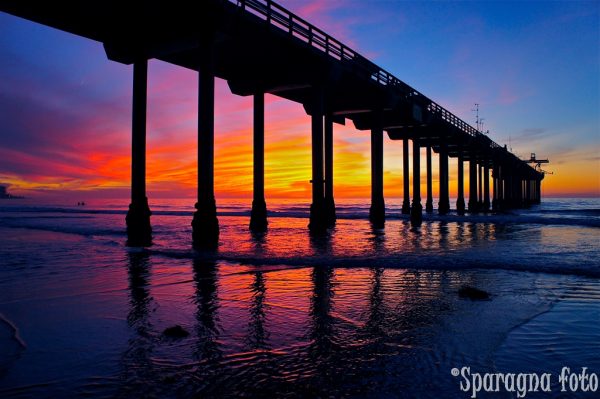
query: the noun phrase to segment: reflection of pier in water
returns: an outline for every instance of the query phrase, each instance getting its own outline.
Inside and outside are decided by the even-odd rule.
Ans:
[[[140,396],[148,396],[150,388],[145,381],[157,379],[159,375],[152,359],[156,344],[153,339],[154,332],[151,319],[152,315],[152,307],[155,303],[150,293],[151,263],[150,255],[146,253],[127,253],[129,284],[129,302],[130,308],[127,318],[127,323],[134,335],[129,339],[128,348],[122,356],[121,361],[122,373],[120,377],[124,382],[119,388],[119,396],[127,397],[133,394]]]
[[[0,10],[56,28],[102,42],[109,59],[133,66],[132,167],[132,200],[126,220],[131,244],[149,244],[151,234],[149,209],[145,186],[147,61],[154,58],[199,72],[198,147],[198,200],[193,221],[193,240],[197,245],[217,245],[219,233],[214,192],[214,78],[226,79],[233,94],[254,97],[254,196],[252,204],[251,229],[264,231],[268,225],[264,192],[264,94],[270,93],[302,104],[312,119],[312,199],[309,228],[321,232],[336,221],[333,193],[333,124],[351,120],[357,129],[371,131],[371,222],[380,227],[385,221],[385,203],[383,195],[383,160],[384,130],[390,139],[403,141],[404,213],[410,214],[413,224],[420,224],[422,216],[420,177],[421,173],[420,151],[426,150],[426,212],[433,211],[432,184],[432,152],[439,153],[439,214],[446,214],[450,210],[449,189],[449,158],[457,158],[458,182],[457,213],[475,212],[526,206],[540,202],[543,171],[532,167],[438,104],[316,27],[270,0],[207,0],[202,3],[200,14],[194,9],[199,5],[177,4],[158,7],[149,4],[125,9],[118,1],[106,1],[93,6],[57,0],[37,3],[16,1],[2,2]],[[409,141],[412,140],[413,188],[412,205],[410,200]],[[464,161],[469,163],[469,197],[464,197]]]
[[[411,373],[413,365],[404,362],[413,358],[422,345],[417,330],[430,328],[449,308],[444,299],[451,283],[446,272],[394,270],[374,267],[357,269],[321,267],[264,271],[252,268],[222,272],[223,266],[210,261],[195,259],[185,262],[193,279],[170,287],[179,291],[181,284],[190,285],[193,290],[178,297],[186,303],[171,305],[180,307],[179,317],[188,321],[182,325],[192,334],[180,340],[169,340],[160,334],[164,328],[155,309],[160,307],[165,286],[160,280],[161,268],[169,266],[146,253],[130,253],[129,258],[129,313],[127,318],[132,336],[121,358],[123,386],[118,387],[120,394],[145,392],[150,395],[174,389],[186,395],[218,395],[228,392],[265,393],[264,389],[282,392],[288,387],[296,392],[314,395],[339,389],[362,392],[361,381],[384,368],[383,361],[399,369],[389,371],[394,374]],[[391,379],[381,383],[401,383],[401,379]]]

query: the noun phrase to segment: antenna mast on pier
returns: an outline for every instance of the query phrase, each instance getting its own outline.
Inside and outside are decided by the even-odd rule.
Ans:
[[[475,112],[476,116],[476,130],[480,133],[485,134],[489,134],[489,130],[486,132],[483,131],[483,124],[484,118],[480,118],[479,115],[479,103],[475,103],[475,108],[470,111]]]
[[[480,126],[481,120],[480,122],[479,115],[479,104],[477,103],[475,103],[475,108],[471,111],[476,113],[476,128],[479,133],[481,131]]]

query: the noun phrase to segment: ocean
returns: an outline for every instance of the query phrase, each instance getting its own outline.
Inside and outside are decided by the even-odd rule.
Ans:
[[[296,200],[268,200],[269,231],[261,235],[248,231],[250,200],[217,199],[221,238],[216,251],[196,251],[191,244],[192,199],[152,200],[153,246],[146,248],[127,248],[124,221],[128,200],[89,200],[85,206],[23,199],[0,201],[0,398],[115,397],[420,397],[431,398],[516,397],[516,392],[486,392],[461,389],[469,378],[455,375],[455,369],[474,373],[550,373],[550,392],[527,392],[527,398],[598,397],[600,390],[584,392],[581,384],[564,392],[559,376],[567,366],[571,373],[600,373],[600,199],[544,199],[541,205],[500,214],[427,216],[420,227],[413,227],[400,212],[401,199],[387,199],[387,219],[384,229],[373,229],[368,221],[368,200],[338,200],[337,225],[325,234],[312,236],[307,229],[309,203]],[[465,284],[489,292],[489,300],[471,300],[457,295]],[[172,326],[181,326],[181,337],[171,337],[163,332]]]

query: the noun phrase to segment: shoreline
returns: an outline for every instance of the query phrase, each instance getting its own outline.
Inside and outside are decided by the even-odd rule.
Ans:
[[[305,221],[297,218],[272,218],[267,235],[253,236],[247,229],[247,217],[231,216],[222,218],[222,241],[216,254],[192,250],[188,216],[159,215],[154,217],[155,244],[148,249],[126,247],[121,215],[101,214],[79,219],[52,213],[8,220],[0,215],[0,232],[5,238],[0,249],[0,311],[14,323],[27,346],[10,365],[0,377],[0,396],[71,396],[82,393],[92,397],[137,396],[217,396],[305,394],[312,396],[403,396],[438,398],[466,397],[450,369],[471,366],[473,372],[540,372],[561,370],[553,361],[600,370],[600,364],[578,346],[593,347],[600,341],[599,327],[591,324],[600,304],[600,278],[576,274],[597,271],[597,228],[547,225],[497,226],[493,224],[425,222],[419,231],[400,220],[390,220],[383,231],[372,230],[367,220],[341,220],[325,238],[308,235]],[[491,293],[491,300],[475,301],[460,298],[458,289],[465,284]],[[163,332],[178,325],[184,333],[180,338],[166,337]],[[524,271],[520,269],[538,267],[542,270]]]
[[[377,392],[390,394],[401,385],[406,393],[426,397],[456,397],[460,394],[457,380],[450,375],[450,369],[454,367],[470,366],[474,372],[495,372],[512,371],[520,366],[521,354],[530,352],[520,350],[518,345],[506,348],[515,333],[536,323],[543,315],[553,315],[557,307],[572,300],[563,295],[581,282],[581,278],[573,276],[552,276],[535,273],[518,273],[496,270],[428,271],[398,269],[358,268],[354,270],[333,269],[332,281],[322,286],[334,290],[323,299],[332,313],[328,316],[318,314],[311,317],[330,321],[332,338],[339,343],[341,354],[354,347],[357,356],[374,351],[394,365],[405,364],[409,358],[415,366],[386,372],[390,373]],[[174,302],[161,311],[157,320],[158,324],[152,328],[149,336],[142,341],[168,353],[178,358],[177,351],[184,350],[183,359],[175,361],[186,363],[187,346],[195,346],[207,338],[193,324],[200,322],[193,317],[194,307],[177,305],[181,300],[185,300],[186,296],[169,299]],[[251,372],[259,365],[243,354],[248,350],[238,347],[241,343],[234,332],[229,333],[230,327],[222,326],[217,330],[223,345],[233,339],[224,349],[226,356],[215,364],[202,366],[226,375]],[[311,339],[304,338],[297,341],[281,337],[275,338],[274,345],[267,345],[269,349],[249,352],[262,357],[261,362],[275,365],[292,361],[311,347]],[[347,307],[343,304],[362,290],[353,289],[369,283],[370,278],[376,278],[381,284],[381,295],[391,301],[384,309],[371,308],[371,312],[385,312],[378,316],[368,316]],[[94,303],[93,308],[104,302],[101,297],[113,298],[127,295],[127,290],[120,290],[110,293],[100,289],[76,297],[56,298],[41,297],[27,301],[28,308],[41,310],[54,303],[61,303],[67,311],[78,303]],[[320,284],[314,275],[316,270],[322,270],[325,276],[329,274],[322,269],[305,268],[297,269],[247,270],[244,274],[249,278],[261,274],[266,281],[276,281],[285,276],[297,276],[292,280],[299,282],[312,274],[313,283]],[[168,276],[162,277],[146,286],[154,301],[165,304],[162,293],[172,292],[173,287],[179,286],[186,293],[186,287],[202,281],[195,278],[187,279],[178,277],[174,280]],[[266,290],[268,297],[272,298],[268,303],[267,320],[278,313],[295,315],[300,309],[279,306],[302,294],[304,288],[287,299],[291,292],[267,285]],[[150,383],[160,392],[170,385],[181,386],[194,383],[191,372],[204,363],[199,363],[192,370],[185,367],[176,371],[160,363],[154,365],[158,374],[174,374],[175,381],[165,385],[156,381]],[[474,301],[458,298],[457,287],[464,282],[478,281],[475,285],[482,289],[489,290],[492,296],[491,301]],[[159,333],[163,329],[176,321],[193,334],[190,338],[178,343],[163,340]],[[228,280],[240,278],[239,266],[218,262],[216,266],[215,284],[231,286]],[[40,338],[30,339],[38,322],[21,329],[29,344],[17,362],[31,362],[40,346]],[[11,304],[4,302],[0,303],[0,310],[18,320],[14,325],[21,325],[24,315],[13,314],[23,301]],[[126,321],[106,314],[103,319],[96,319],[93,327],[104,331],[106,324],[122,324]],[[543,323],[528,333],[529,341],[542,343],[547,325]],[[363,330],[375,336],[364,342],[343,338],[348,333],[361,335]],[[218,300],[220,312],[225,312],[238,302],[224,299],[230,295],[224,292],[225,297]],[[116,342],[130,342],[137,335],[135,328],[128,333],[115,335]],[[81,384],[84,376],[77,372],[67,384],[67,392]],[[0,377],[0,391],[10,397],[12,384],[6,385],[9,380]],[[577,319],[579,313],[589,312],[585,303],[574,309],[570,319]],[[228,358],[242,356],[239,370],[230,368]],[[94,396],[111,395],[116,392],[107,386],[98,386],[99,391]],[[215,392],[226,392],[225,380],[218,378],[215,384]],[[572,350],[569,346],[553,347],[554,351],[567,353]],[[33,384],[20,387],[33,394],[38,388]],[[164,265],[152,273],[170,272]],[[311,384],[298,374],[300,385]],[[394,311],[392,304],[399,300],[401,307]],[[594,282],[600,294],[600,282],[589,279],[588,283]],[[403,384],[409,377],[414,384],[410,387]],[[547,367],[542,370],[538,368],[524,370],[531,372],[545,371]],[[290,330],[309,328],[298,324]],[[414,386],[427,387],[433,391],[423,391]],[[47,327],[42,327],[39,333],[48,334]],[[51,383],[45,392],[54,392]],[[83,338],[76,338],[73,345],[77,345]],[[293,316],[291,326],[295,325],[297,316]],[[171,314],[174,305],[180,310]],[[410,293],[410,300],[401,292]],[[105,354],[114,359],[110,350]],[[589,367],[600,366],[593,364],[584,364]],[[374,277],[365,279],[365,273]],[[241,386],[252,383],[246,380]],[[303,312],[311,310],[302,306]],[[382,335],[376,331],[388,331]],[[346,283],[338,282],[339,277]],[[349,281],[344,276],[353,277]],[[395,276],[403,276],[399,281]],[[110,314],[119,315],[114,310]],[[67,372],[75,372],[67,367]],[[334,389],[342,389],[335,384]],[[46,349],[54,352],[51,346]],[[589,338],[597,339],[600,335]]]

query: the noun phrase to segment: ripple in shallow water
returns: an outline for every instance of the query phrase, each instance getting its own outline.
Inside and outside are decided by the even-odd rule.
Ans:
[[[366,220],[342,220],[325,238],[307,235],[306,221],[298,218],[273,218],[267,236],[255,237],[247,232],[247,217],[222,217],[222,242],[216,256],[191,251],[187,217],[166,215],[154,217],[157,240],[151,250],[125,249],[122,231],[115,234],[113,227],[122,224],[122,215],[107,214],[92,218],[27,219],[27,229],[0,228],[4,238],[0,250],[0,309],[18,326],[28,346],[0,379],[1,397],[63,397],[77,395],[97,397],[155,396],[159,397],[222,396],[453,397],[462,394],[448,370],[465,364],[491,371],[497,367],[532,366],[547,356],[557,361],[588,362],[591,351],[580,350],[579,342],[600,342],[600,333],[592,326],[600,293],[594,281],[569,274],[597,269],[597,230],[570,226],[545,226],[433,221],[413,230],[404,220],[389,220],[384,230],[372,230]],[[458,298],[457,289],[465,283],[491,292],[492,301],[474,302]],[[179,324],[191,334],[182,340],[164,339],[163,329]],[[557,274],[519,272],[514,269],[551,271]]]

